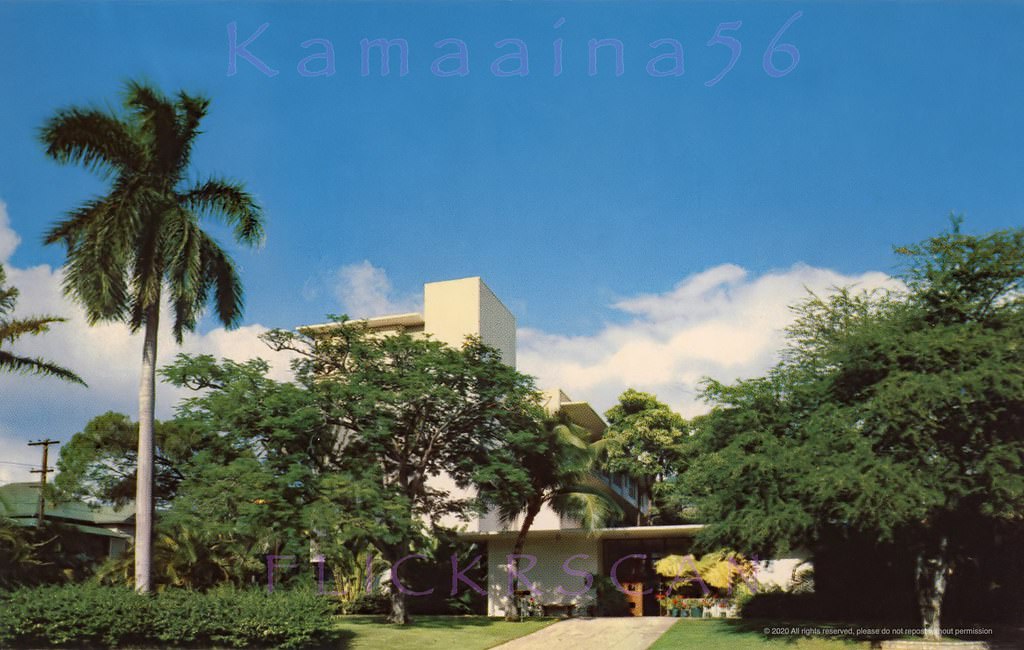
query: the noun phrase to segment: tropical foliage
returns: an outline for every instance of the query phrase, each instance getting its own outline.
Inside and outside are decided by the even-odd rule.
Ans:
[[[95,569],[95,547],[92,539],[76,530],[73,526],[47,521],[41,526],[26,526],[12,519],[0,517],[0,570],[0,588],[67,582],[86,579]]]
[[[669,555],[655,562],[655,570],[660,576],[673,578],[670,587],[675,588],[699,582],[703,588],[709,587],[720,590],[731,590],[742,583],[756,590],[755,567],[752,562],[734,551],[721,549],[702,555],[699,560],[692,555],[683,556],[677,555]]]

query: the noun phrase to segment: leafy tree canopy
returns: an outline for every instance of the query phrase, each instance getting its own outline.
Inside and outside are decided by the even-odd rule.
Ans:
[[[653,504],[656,496],[656,483],[664,478],[678,456],[680,446],[686,437],[687,423],[683,418],[651,394],[629,389],[619,396],[619,402],[605,413],[609,427],[600,443],[604,456],[604,465],[609,471],[625,473],[637,480],[640,494],[648,504]],[[652,505],[649,515],[653,519],[661,519],[660,509]]]
[[[1021,523],[1024,510],[1024,436],[1024,293],[1024,230],[1010,230],[977,237],[953,231],[896,251],[908,261],[901,276],[907,289],[888,293],[866,293],[843,289],[826,298],[813,296],[795,308],[798,316],[781,363],[765,376],[728,386],[709,380],[704,396],[715,405],[711,413],[695,421],[697,435],[682,466],[676,493],[697,501],[707,526],[700,537],[707,546],[727,545],[768,555],[797,546],[813,546],[827,530],[844,530],[902,542],[919,554],[918,585],[926,628],[936,630],[946,572],[954,556],[967,552],[972,529],[986,528],[987,519]]]
[[[619,396],[619,402],[605,413],[609,426],[604,436],[607,468],[613,471],[627,473],[638,479],[658,477],[663,474],[676,446],[686,430],[686,421],[651,394],[629,389]]]
[[[108,412],[90,420],[82,431],[74,435],[68,443],[62,445],[57,465],[56,488],[67,497],[118,505],[122,505],[134,499],[135,492],[138,427],[126,414]],[[185,429],[173,421],[156,423],[155,494],[158,503],[165,505],[173,498],[183,478],[182,469],[196,450],[204,447],[207,441],[196,432]]]
[[[465,516],[474,511],[475,500],[445,488],[433,478],[446,476],[460,488],[471,487],[494,475],[493,462],[503,462],[501,454],[494,454],[513,436],[535,423],[530,416],[539,398],[532,379],[503,363],[499,351],[470,336],[459,349],[428,338],[414,338],[405,334],[382,336],[370,334],[363,326],[340,319],[335,328],[294,332],[274,331],[264,337],[273,348],[293,350],[299,357],[294,367],[299,382],[314,399],[323,421],[332,428],[325,460],[335,476],[311,526],[321,535],[338,538],[364,537],[392,564],[423,543],[426,529],[446,515]],[[392,622],[407,622],[404,593],[392,590]]]

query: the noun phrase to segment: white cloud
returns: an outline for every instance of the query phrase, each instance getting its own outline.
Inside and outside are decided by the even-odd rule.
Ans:
[[[385,270],[375,266],[367,260],[343,266],[336,271],[333,280],[333,293],[345,313],[352,318],[363,318],[381,315],[416,311],[421,308],[420,299],[413,295],[396,295]]]
[[[0,264],[7,261],[20,242],[20,238],[10,226],[9,216],[7,212],[6,204],[0,200]]]
[[[39,466],[40,458],[40,447],[29,447],[25,444],[28,440],[22,441],[20,445],[16,444],[7,444],[7,440],[14,441],[17,436],[0,422],[0,449],[3,453],[0,457],[0,484],[17,481],[31,480],[34,475],[30,474],[30,468]]]
[[[47,436],[65,441],[92,417],[111,409],[137,417],[137,394],[141,356],[141,334],[132,335],[124,325],[107,323],[89,327],[81,308],[62,294],[61,285],[62,270],[43,265],[22,269],[5,264],[9,284],[20,290],[15,316],[48,314],[68,318],[67,322],[55,324],[42,336],[21,338],[13,349],[20,354],[42,357],[68,367],[79,374],[90,385],[85,388],[50,378],[0,373],[0,461],[0,481],[30,480],[29,468],[10,463],[27,462],[38,463],[37,453],[25,453],[27,440]],[[158,342],[159,364],[169,363],[180,352],[210,354],[218,358],[229,358],[241,361],[261,356],[272,364],[271,376],[282,381],[290,378],[289,355],[272,351],[257,338],[267,328],[254,323],[230,331],[219,327],[202,334],[187,334],[183,346],[175,345],[168,326],[162,328]],[[159,384],[157,394],[157,418],[169,418],[177,401],[188,392]],[[0,259],[12,252],[19,239],[6,225],[6,214],[0,209]],[[169,315],[164,313],[161,322],[169,323]]]
[[[783,330],[794,318],[788,307],[805,297],[808,289],[820,294],[840,286],[854,285],[867,289],[882,286],[896,287],[897,283],[884,273],[872,272],[853,277],[802,264],[754,277],[736,265],[724,264],[687,277],[666,293],[640,295],[619,300],[612,307],[635,318],[626,324],[609,324],[592,336],[567,337],[529,329],[520,329],[518,359],[520,369],[538,377],[541,386],[559,386],[575,399],[588,400],[601,411],[613,405],[618,395],[629,387],[654,393],[685,415],[692,416],[707,409],[697,398],[698,382],[707,376],[726,381],[762,373],[777,361],[777,352],[783,344]]]

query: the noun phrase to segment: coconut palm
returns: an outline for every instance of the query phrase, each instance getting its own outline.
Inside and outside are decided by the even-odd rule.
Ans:
[[[590,442],[590,432],[570,421],[563,413],[542,420],[539,428],[526,444],[515,445],[518,464],[528,474],[526,490],[518,493],[520,497],[499,499],[497,512],[503,522],[510,523],[522,518],[512,553],[516,556],[522,555],[529,530],[544,505],[548,505],[561,517],[577,521],[582,529],[594,529],[606,525],[622,517],[622,509],[600,487],[593,473],[597,456],[598,446]],[[506,615],[507,620],[518,620],[521,614],[515,593],[518,589],[518,560],[517,556],[510,607]]]
[[[18,338],[27,335],[35,336],[47,332],[51,324],[64,321],[67,319],[51,316],[35,316],[19,319],[11,317],[19,292],[15,287],[4,286],[6,279],[6,273],[2,264],[0,264],[0,346],[14,343]],[[42,359],[16,355],[11,351],[0,349],[0,371],[20,372],[55,377],[68,381],[84,385],[84,381],[73,372],[54,363]]]
[[[40,135],[48,156],[60,163],[76,163],[98,173],[111,184],[106,194],[87,200],[54,225],[45,237],[46,244],[63,244],[68,251],[63,290],[83,305],[89,322],[120,321],[128,324],[132,332],[144,331],[139,398],[139,442],[136,502],[135,585],[137,592],[149,592],[152,536],[153,428],[157,337],[162,301],[166,299],[172,320],[172,334],[179,344],[185,331],[192,331],[211,296],[218,319],[227,327],[237,326],[242,314],[242,285],[230,257],[200,225],[200,217],[212,217],[232,229],[235,241],[254,246],[263,240],[263,221],[260,207],[241,185],[218,178],[195,181],[189,177],[190,155],[210,101],[180,91],[172,100],[143,83],[127,83],[122,114],[87,107],[61,110],[44,125]]]

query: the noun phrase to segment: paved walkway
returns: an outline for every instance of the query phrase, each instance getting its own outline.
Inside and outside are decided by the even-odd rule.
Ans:
[[[645,650],[679,619],[670,617],[623,617],[619,618],[575,618],[558,622],[531,634],[495,647],[493,650],[526,650],[539,648],[549,650],[569,650],[573,648],[584,648],[591,650],[610,648],[617,650]]]

